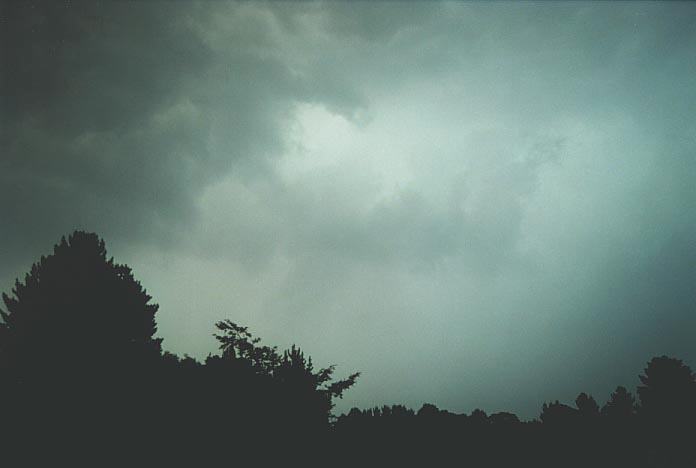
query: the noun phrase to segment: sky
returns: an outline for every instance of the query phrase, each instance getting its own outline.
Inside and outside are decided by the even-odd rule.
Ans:
[[[99,233],[117,262],[127,263],[160,307],[157,319],[164,349],[201,358],[216,352],[213,323],[227,317],[281,348],[297,343],[321,365],[336,364],[339,377],[358,370],[363,374],[336,409],[398,403],[417,408],[425,401],[456,412],[512,410],[526,419],[537,416],[544,400],[572,401],[583,390],[603,403],[617,384],[633,388],[650,357],[667,353],[696,368],[696,5],[687,3],[277,2],[2,2],[0,13],[0,290],[5,291],[62,237],[77,228]]]

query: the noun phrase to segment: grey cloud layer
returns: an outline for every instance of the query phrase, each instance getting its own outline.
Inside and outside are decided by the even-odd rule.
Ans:
[[[694,7],[687,4],[624,4],[310,3],[168,3],[88,3],[76,9],[55,5],[3,5],[2,82],[0,205],[7,221],[1,230],[4,285],[60,235],[77,226],[99,231],[111,243],[114,256],[130,264],[161,305],[160,330],[169,348],[202,356],[212,350],[211,321],[230,316],[280,345],[296,341],[319,358],[365,374],[345,404],[369,405],[402,401],[415,406],[427,400],[455,410],[510,409],[532,417],[543,399],[572,398],[580,390],[595,392],[601,401],[615,384],[631,385],[642,363],[653,354],[673,353],[694,363],[696,247],[692,238],[696,223],[696,115]]]
[[[35,248],[76,225],[112,232],[118,238],[162,240],[195,217],[193,201],[200,189],[230,170],[257,172],[243,165],[264,166],[262,160],[280,150],[279,120],[295,98],[312,95],[306,80],[296,76],[278,54],[275,17],[264,8],[220,4],[75,2],[3,3],[2,80],[2,190],[3,210],[9,218],[2,241]],[[43,213],[60,213],[60,216],[39,216]]]

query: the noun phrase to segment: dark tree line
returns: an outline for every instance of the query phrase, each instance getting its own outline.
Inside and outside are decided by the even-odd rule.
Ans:
[[[0,457],[8,458],[12,449],[26,457],[60,453],[79,453],[103,462],[103,454],[132,453],[177,457],[176,453],[204,453],[224,459],[219,451],[237,450],[239,455],[259,441],[278,446],[283,440],[320,436],[328,431],[334,400],[355,383],[358,373],[336,380],[333,367],[319,368],[297,347],[284,351],[261,344],[247,329],[228,320],[216,324],[219,353],[209,355],[203,363],[189,357],[182,358],[162,350],[161,339],[155,337],[157,306],[128,268],[108,258],[104,242],[97,235],[78,231],[60,241],[51,255],[41,257],[22,281],[17,280],[11,294],[3,294],[4,310],[0,309],[0,442]]]
[[[356,464],[368,453],[382,464],[408,464],[414,462],[439,466],[456,459],[472,466],[501,466],[664,467],[696,467],[696,377],[689,367],[678,359],[662,356],[651,359],[639,377],[641,384],[637,387],[638,401],[624,386],[618,386],[602,407],[589,395],[583,392],[578,395],[573,406],[557,401],[543,404],[539,419],[521,422],[515,414],[500,412],[489,415],[477,408],[469,414],[455,414],[426,403],[417,411],[398,405],[362,410],[355,408],[338,418],[335,429],[339,439],[352,441],[353,445],[364,448],[354,454]]]
[[[696,376],[682,361],[665,356],[652,358],[644,369],[635,395],[620,385],[601,407],[591,395],[580,393],[572,406],[555,401],[543,404],[538,420],[523,421],[508,411],[489,414],[477,408],[469,414],[455,414],[426,403],[418,411],[399,405],[363,410],[355,408],[335,419],[332,414],[335,400],[356,383],[359,373],[335,380],[334,367],[316,368],[311,359],[295,346],[283,351],[263,344],[245,328],[227,319],[215,324],[219,351],[201,362],[187,356],[181,357],[162,350],[162,340],[155,337],[157,307],[130,270],[107,256],[104,243],[97,235],[78,231],[56,245],[51,255],[41,257],[22,281],[17,280],[11,294],[3,294],[4,309],[0,310],[0,463],[18,458],[24,466],[45,458],[52,462],[85,459],[97,465],[116,460],[128,466],[185,462],[198,466],[240,464],[252,457],[261,466],[272,460],[305,465],[405,466],[527,466],[696,467]]]

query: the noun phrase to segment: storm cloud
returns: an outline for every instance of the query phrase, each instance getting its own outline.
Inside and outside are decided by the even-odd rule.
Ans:
[[[617,383],[632,387],[645,362],[655,354],[672,354],[696,365],[696,188],[696,52],[696,6],[677,3],[369,3],[3,2],[0,18],[0,210],[0,288],[4,290],[62,235],[78,228],[99,232],[118,261],[128,263],[161,307],[157,321],[166,349],[202,357],[214,351],[213,321],[229,317],[281,347],[296,342],[319,361],[364,374],[339,408],[402,402],[416,407],[426,400],[453,411],[508,410],[533,418],[545,399],[572,400],[580,389],[603,401]]]

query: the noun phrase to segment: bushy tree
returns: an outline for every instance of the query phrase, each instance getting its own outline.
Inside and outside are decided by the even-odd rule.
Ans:
[[[582,392],[578,396],[575,401],[577,409],[578,409],[580,416],[587,418],[591,418],[599,416],[599,407],[594,398],[586,393]]]
[[[610,399],[604,406],[601,411],[602,415],[613,420],[627,420],[633,416],[635,412],[636,406],[635,400],[632,394],[623,386],[618,386],[614,392],[610,395]]]
[[[161,340],[154,337],[156,332],[155,315],[159,306],[150,302],[151,298],[134,277],[129,267],[115,263],[113,258],[108,258],[104,242],[96,234],[76,231],[54,247],[53,253],[40,259],[22,281],[17,280],[11,294],[3,294],[4,310],[0,310],[0,365],[5,376],[18,381],[53,378],[57,372],[62,376],[97,378],[97,376],[125,370],[160,356]]]
[[[645,446],[653,448],[663,466],[696,466],[696,454],[693,450],[693,435],[696,431],[696,379],[691,369],[680,360],[661,355],[652,359],[639,377],[642,384],[637,390],[640,399],[639,416],[643,426],[646,430]]]
[[[435,418],[440,415],[441,411],[436,405],[429,403],[424,403],[421,407],[416,413],[418,417],[425,418]]]
[[[498,413],[491,414],[489,418],[492,424],[499,426],[513,426],[520,423],[518,416],[512,413],[508,412],[496,412]]]
[[[641,404],[640,409],[641,414],[650,420],[652,424],[660,425],[681,422],[696,415],[696,379],[691,369],[680,360],[661,355],[652,359],[639,377],[642,384],[637,389]]]
[[[557,425],[565,425],[570,424],[576,421],[578,416],[578,410],[561,403],[557,399],[555,402],[549,403],[544,403],[542,407],[542,411],[540,415],[540,419],[544,424]]]
[[[473,424],[484,425],[490,423],[487,413],[483,410],[476,408],[471,413],[469,416],[469,421]]]
[[[107,254],[104,242],[96,234],[76,231],[55,246],[51,255],[41,257],[22,281],[17,280],[11,294],[3,294],[4,310],[0,310],[0,384],[3,398],[0,404],[0,424],[6,445],[20,447],[26,451],[48,442],[65,447],[80,441],[81,449],[99,451],[98,445],[116,440],[128,447],[134,447],[154,432],[153,427],[157,422],[161,389],[158,385],[157,371],[161,357],[161,340],[154,336],[156,332],[155,317],[158,307],[134,277],[129,267],[115,263]]]
[[[306,357],[299,347],[293,346],[281,354],[276,347],[261,345],[259,338],[252,336],[248,329],[228,320],[216,323],[219,333],[215,335],[221,350],[221,361],[232,365],[233,369],[242,370],[264,380],[277,391],[276,398],[280,399],[278,410],[281,416],[288,420],[300,421],[307,426],[318,427],[328,424],[335,399],[340,398],[346,390],[353,386],[360,374],[355,373],[342,380],[333,380],[335,366],[315,369],[311,359]]]

